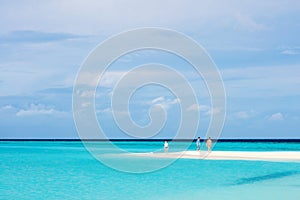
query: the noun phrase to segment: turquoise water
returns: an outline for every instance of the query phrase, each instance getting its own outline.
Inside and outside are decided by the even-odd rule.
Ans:
[[[199,160],[180,159],[169,166],[154,172],[141,174],[130,174],[112,169],[104,165],[93,157],[80,142],[0,142],[0,199],[273,199],[300,199],[300,163],[292,162],[235,161]],[[213,150],[265,151],[300,151],[300,143],[224,143],[218,142]],[[115,142],[118,147],[134,152],[162,151],[163,142]],[[94,142],[93,145],[107,154],[111,151],[104,142]],[[170,150],[174,149],[182,143],[170,143]],[[189,149],[195,149],[194,143]],[[153,160],[153,164],[162,160]],[[116,157],[111,159],[120,159]]]

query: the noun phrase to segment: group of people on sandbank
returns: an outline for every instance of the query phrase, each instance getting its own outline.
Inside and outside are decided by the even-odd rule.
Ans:
[[[209,153],[211,150],[212,145],[212,141],[210,137],[206,140],[206,146],[208,150]],[[199,136],[196,141],[197,152],[198,151],[200,151],[200,142],[201,140]]]
[[[206,146],[208,150],[208,152],[211,152],[212,145],[212,141],[210,137],[206,140]],[[201,139],[199,136],[196,141],[196,147],[197,151],[200,151],[200,145]],[[167,152],[168,152],[169,146],[168,142],[166,140],[164,143],[164,151]]]

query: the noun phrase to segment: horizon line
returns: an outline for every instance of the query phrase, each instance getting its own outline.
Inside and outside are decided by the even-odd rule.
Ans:
[[[154,141],[152,142],[159,141],[179,141],[185,142],[192,141],[196,141],[196,137],[195,139],[172,139],[168,138],[148,139],[125,139],[123,138],[119,139],[113,138],[115,139],[86,139],[66,138],[44,138],[46,139],[40,138],[0,138],[0,141],[46,141],[53,142],[58,141],[56,142],[63,141],[70,142],[75,141],[73,142],[80,141],[87,142],[89,141],[94,142],[92,141],[98,142],[96,141],[103,142],[108,141],[117,142],[136,141],[145,142],[150,141],[148,142]],[[214,140],[222,142],[300,142],[300,138],[243,138],[225,138],[217,139],[210,138]],[[201,141],[205,141],[207,139],[201,139]]]

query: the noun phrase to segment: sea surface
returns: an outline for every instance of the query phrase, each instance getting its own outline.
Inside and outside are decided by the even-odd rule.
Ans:
[[[89,153],[81,142],[17,141],[0,141],[0,199],[109,199],[125,200],[130,199],[182,199],[186,200],[193,199],[214,199],[218,200],[227,199],[233,200],[237,199],[274,200],[300,200],[300,162],[235,161],[179,159],[168,166],[153,172],[136,174],[119,171],[106,166]],[[268,142],[218,142],[212,150],[227,151],[300,151],[300,143]],[[130,152],[149,152],[162,151],[163,142],[113,142],[117,147]],[[99,153],[108,154],[113,151],[107,142],[90,142]],[[170,151],[176,151],[178,146],[183,146],[182,142],[169,142]],[[121,166],[127,164],[122,158],[111,156],[113,160]],[[150,165],[161,163],[162,159],[151,160]],[[195,150],[195,144],[191,144],[188,150]]]

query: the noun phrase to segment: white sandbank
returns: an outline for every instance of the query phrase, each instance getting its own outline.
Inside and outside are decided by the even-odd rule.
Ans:
[[[213,151],[209,153],[206,151],[184,151],[180,152],[157,153],[132,153],[129,155],[134,156],[148,157],[157,158],[175,158],[194,159],[217,160],[252,160],[273,161],[283,161],[300,162],[300,151],[283,151],[261,152],[256,152],[234,151]]]

